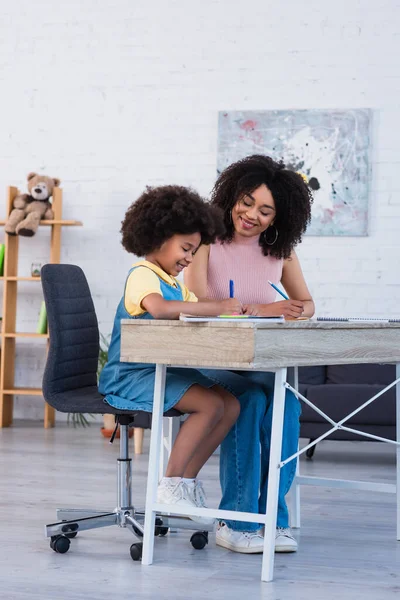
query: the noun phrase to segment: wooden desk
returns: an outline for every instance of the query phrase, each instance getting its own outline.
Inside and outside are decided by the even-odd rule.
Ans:
[[[397,420],[397,539],[400,539],[400,323],[354,323],[303,321],[280,324],[270,323],[224,322],[194,323],[176,321],[123,319],[121,330],[121,361],[155,363],[156,367],[152,433],[150,448],[143,555],[142,564],[152,564],[153,554],[155,514],[159,512],[171,512],[171,507],[156,503],[166,366],[276,371],[275,381],[267,507],[265,515],[210,509],[181,509],[179,514],[188,515],[211,516],[215,518],[265,523],[264,549],[261,578],[265,581],[273,580],[274,549],[281,454],[283,420],[287,371],[287,367],[339,364],[378,363],[396,363],[396,394]]]

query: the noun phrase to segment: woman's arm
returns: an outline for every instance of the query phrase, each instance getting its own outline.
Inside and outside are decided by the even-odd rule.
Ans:
[[[268,304],[246,305],[242,307],[245,314],[261,316],[274,316],[282,313],[286,318],[297,318],[301,316],[308,317],[314,316],[315,308],[314,303],[306,284],[298,258],[294,250],[290,257],[284,261],[281,281],[290,299],[288,300],[279,301]]]
[[[200,299],[207,299],[207,284],[208,266],[210,246],[206,245],[202,245],[197,251],[193,258],[192,263],[184,270],[184,281],[187,288],[191,291]]]
[[[291,256],[283,262],[284,263],[281,282],[287,293],[290,299],[303,302],[304,306],[303,316],[308,317],[313,317],[315,310],[315,306],[311,295],[306,284],[299,260],[295,251],[292,251]]]

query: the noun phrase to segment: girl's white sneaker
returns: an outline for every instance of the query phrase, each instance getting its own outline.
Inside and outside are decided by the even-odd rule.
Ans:
[[[157,503],[172,505],[176,508],[183,507],[188,507],[193,508],[198,507],[194,500],[194,495],[189,491],[188,487],[184,482],[180,481],[176,483],[164,478],[158,487],[157,492]],[[214,524],[215,520],[206,517],[190,516],[189,518],[197,523],[209,527]],[[179,515],[179,509],[175,512]]]

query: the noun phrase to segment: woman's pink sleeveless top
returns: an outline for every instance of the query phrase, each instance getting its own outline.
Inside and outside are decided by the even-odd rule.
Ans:
[[[229,298],[230,280],[234,281],[234,296],[244,304],[254,303],[259,304],[268,304],[274,302],[276,297],[276,291],[269,285],[268,280],[275,284],[279,283],[282,277],[283,259],[279,259],[269,256],[263,256],[258,237],[248,238],[236,236],[231,243],[223,243],[217,242],[210,246],[208,269],[208,298],[219,300]]]

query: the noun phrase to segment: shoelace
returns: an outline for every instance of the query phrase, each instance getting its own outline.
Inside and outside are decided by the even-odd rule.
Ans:
[[[245,531],[240,533],[244,536],[244,538],[250,541],[254,538],[259,538],[263,540],[264,539],[262,535],[257,531],[251,532],[253,531]],[[222,525],[223,527],[227,527],[227,526],[224,522]]]
[[[276,532],[276,536],[278,536],[282,535],[290,539],[295,541],[295,539],[291,533],[290,529],[288,528],[277,527]]]
[[[244,537],[247,539],[251,540],[254,538],[259,538],[263,539],[263,537],[257,532],[243,532]]]
[[[196,505],[201,508],[207,508],[206,502],[207,498],[201,481],[197,481],[194,490],[194,497]]]
[[[181,481],[176,484],[172,484],[170,483],[166,485],[167,489],[171,492],[171,495],[175,498],[179,500],[188,498],[189,494],[189,491],[187,485],[183,482]]]

